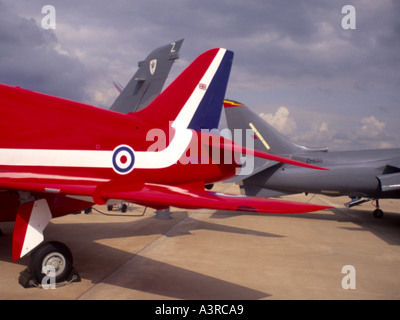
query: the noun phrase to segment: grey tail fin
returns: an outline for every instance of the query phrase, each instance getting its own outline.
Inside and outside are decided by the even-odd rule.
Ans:
[[[120,85],[116,88],[121,92],[110,108],[111,110],[125,114],[138,111],[144,108],[148,105],[160,94],[175,60],[179,58],[179,52],[184,40],[183,39],[158,48],[151,52],[144,61],[139,62],[137,71],[123,90]]]
[[[241,132],[246,132],[246,129],[252,129],[254,133],[254,149],[279,155],[289,155],[302,153],[319,152],[326,152],[328,148],[309,148],[293,143],[246,106],[238,102],[228,100],[224,100],[224,107],[228,128],[232,131],[235,129],[239,129],[244,130]],[[242,145],[244,145],[246,137],[242,134]],[[240,140],[235,142],[240,143]]]

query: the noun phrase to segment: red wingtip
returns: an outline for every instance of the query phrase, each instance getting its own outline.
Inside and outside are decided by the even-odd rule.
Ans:
[[[312,169],[323,170],[330,170],[327,168],[325,168],[306,163],[288,158],[256,150],[247,148],[242,146],[240,146],[234,143],[231,144],[227,143],[223,143],[222,146],[225,149],[230,149],[234,151],[239,152],[261,158],[293,165],[298,166],[304,167]]]
[[[288,158],[269,153],[264,152],[244,147],[237,144],[234,141],[221,137],[220,136],[218,141],[214,141],[214,139],[209,139],[206,141],[212,140],[210,145],[221,148],[225,150],[230,150],[234,152],[245,154],[261,158],[293,165],[312,169],[323,170],[330,170],[330,169],[317,166],[303,162]],[[211,134],[202,133],[203,136],[207,135],[212,136]]]
[[[249,154],[254,154],[254,156],[271,160],[275,161],[303,167],[312,169],[321,170],[330,170],[330,169],[318,166],[295,160],[289,158],[283,157],[268,153],[256,150],[250,150],[246,148],[244,149],[246,149],[244,153]]]

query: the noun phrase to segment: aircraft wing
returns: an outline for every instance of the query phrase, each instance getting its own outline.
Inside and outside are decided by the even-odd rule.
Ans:
[[[400,190],[400,171],[396,173],[386,174],[378,176],[376,177],[379,179],[381,186],[381,190],[384,192]]]
[[[399,159],[393,159],[393,161],[392,161],[387,164],[387,168],[391,171],[395,171],[396,172],[384,174],[377,176],[377,178],[380,182],[381,190],[384,192],[396,191],[400,190],[400,163]]]
[[[92,196],[95,190],[99,185],[108,181],[104,179],[91,179],[80,177],[67,177],[44,174],[7,171],[0,171],[0,189],[3,189],[19,191],[26,191],[39,192],[77,195],[88,196]]]
[[[229,194],[207,191],[199,187],[201,183],[188,186],[175,186],[146,183],[139,181],[134,182],[121,179],[109,180],[96,180],[77,177],[72,180],[70,176],[68,180],[52,175],[9,172],[0,172],[0,189],[32,191],[68,195],[86,196],[92,198],[94,203],[101,205],[112,199],[124,200],[158,209],[163,209],[172,206],[189,209],[199,209],[203,208],[219,210],[226,210],[248,212],[277,213],[303,213],[327,209],[327,206],[318,206],[310,204],[291,202]]]
[[[203,208],[219,210],[225,210],[249,212],[276,213],[280,214],[289,213],[301,213],[321,210],[329,208],[326,206],[320,206],[309,204],[259,198],[213,192],[199,189],[189,186],[174,186],[144,183],[135,185],[131,188],[124,186],[115,185],[108,187],[101,188],[98,195],[102,200],[113,199],[118,199],[143,204],[158,209],[164,209],[172,206],[189,209],[199,209]]]
[[[110,108],[111,110],[125,114],[138,111],[144,108],[148,105],[160,94],[175,60],[179,58],[179,51],[184,40],[183,39],[158,48],[150,53],[148,57],[143,61],[139,62],[139,68],[132,78],[128,83],[125,88],[115,82],[114,85],[120,93],[120,94]]]

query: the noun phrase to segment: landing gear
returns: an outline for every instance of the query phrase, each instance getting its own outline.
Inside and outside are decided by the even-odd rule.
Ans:
[[[65,281],[74,282],[80,282],[80,277],[73,267],[73,260],[71,252],[67,246],[59,242],[53,241],[55,242],[46,242],[40,245],[31,255],[31,261],[28,269],[23,272],[20,277],[19,282],[24,288],[37,287],[46,282],[45,285],[49,281],[54,283],[60,283]]]
[[[73,261],[72,255],[69,249],[63,244],[59,242],[49,242],[42,245],[35,251],[31,257],[30,269],[33,274],[38,282],[41,283],[46,274],[43,273],[43,270],[49,269],[49,267],[53,268],[55,273],[56,282],[60,282],[65,281],[72,269],[72,265]]]
[[[377,209],[373,211],[373,216],[376,218],[382,218],[384,214],[384,213],[379,207],[379,199],[376,199],[375,201],[375,205]]]
[[[124,203],[126,202],[120,202],[122,203],[118,205],[114,205],[112,204],[107,206],[107,210],[109,211],[113,211],[115,207],[123,213],[127,212],[128,208],[128,204]]]
[[[360,205],[371,200],[372,199],[370,199],[355,198],[350,201],[351,202],[345,203],[346,208],[349,208]],[[382,218],[384,214],[384,213],[380,208],[379,203],[379,199],[376,199],[372,201],[372,203],[375,202],[375,204],[373,204],[376,208],[373,212],[373,216],[376,218]]]

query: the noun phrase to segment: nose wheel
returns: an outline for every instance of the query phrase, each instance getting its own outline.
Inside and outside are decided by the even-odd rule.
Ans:
[[[384,212],[380,209],[379,205],[379,201],[380,200],[376,199],[375,204],[376,208],[373,212],[373,216],[376,218],[382,218],[384,214]]]
[[[373,216],[376,218],[382,218],[384,214],[384,213],[381,209],[377,209],[373,211]]]

